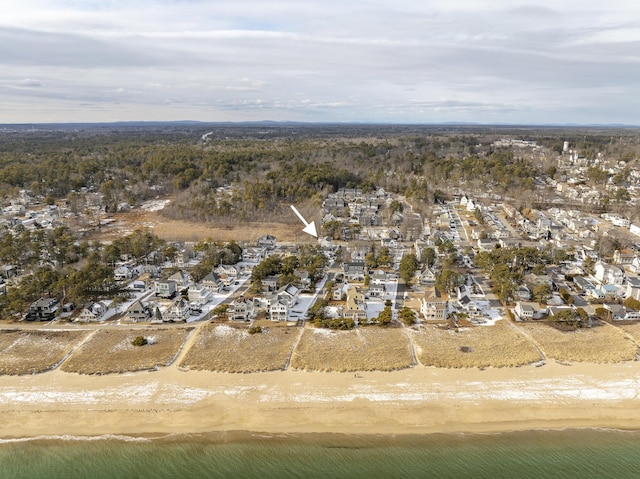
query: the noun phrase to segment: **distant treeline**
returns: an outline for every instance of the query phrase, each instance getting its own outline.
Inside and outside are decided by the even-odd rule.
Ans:
[[[50,202],[62,198],[70,198],[73,208],[82,209],[81,191],[100,192],[102,205],[108,212],[116,209],[123,203],[134,204],[159,195],[172,194],[176,199],[162,214],[204,221],[278,219],[292,201],[310,208],[319,206],[326,194],[342,187],[357,187],[366,191],[380,187],[427,203],[446,198],[449,191],[508,193],[512,196],[534,189],[536,177],[556,166],[551,159],[545,162],[491,147],[492,141],[510,133],[536,140],[553,151],[561,148],[563,139],[568,138],[591,151],[619,149],[620,157],[632,158],[637,144],[634,131],[599,131],[580,136],[581,131],[547,130],[543,131],[499,128],[491,130],[473,126],[431,127],[379,127],[327,125],[315,127],[296,125],[281,126],[221,127],[211,130],[201,126],[101,128],[78,131],[26,131],[0,134],[0,193],[6,202],[25,187]]]

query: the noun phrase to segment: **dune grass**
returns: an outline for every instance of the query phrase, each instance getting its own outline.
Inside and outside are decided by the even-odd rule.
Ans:
[[[235,373],[242,373],[277,370],[285,368],[287,364],[293,345],[300,332],[299,328],[276,325],[269,327],[264,327],[261,333],[249,334],[247,327],[243,325],[211,324],[201,330],[195,342],[179,366],[191,369]]]
[[[157,329],[101,330],[96,332],[94,336],[70,356],[61,366],[62,371],[83,374],[103,374],[120,373],[155,369],[169,365],[176,356],[185,340],[193,328],[177,328],[163,329]],[[143,336],[149,343],[143,346],[133,346],[133,340],[138,336]]]
[[[455,330],[443,325],[423,325],[411,329],[416,355],[422,365],[446,368],[466,368],[507,367],[520,366],[540,361],[542,358],[532,343],[503,320],[498,322],[493,326],[469,326]]]
[[[53,368],[78,344],[90,333],[86,330],[67,331],[12,330],[1,330],[0,335],[0,375],[22,375],[45,372]]]
[[[633,360],[637,354],[637,346],[627,338],[622,330],[595,320],[593,328],[582,328],[572,331],[562,331],[543,323],[523,323],[518,325],[534,339],[549,359],[572,362],[611,363]]]
[[[413,366],[413,360],[411,355],[409,339],[403,330],[399,328],[382,328],[375,326],[369,326],[350,331],[335,331],[310,327],[306,328],[299,343],[294,352],[291,363],[292,368],[308,370],[350,372],[365,371],[388,371],[406,368]]]

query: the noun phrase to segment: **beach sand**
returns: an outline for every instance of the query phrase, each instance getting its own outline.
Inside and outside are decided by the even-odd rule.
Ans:
[[[143,435],[243,430],[276,433],[313,432],[393,434],[449,432],[491,432],[545,428],[590,427],[640,429],[640,362],[609,364],[578,363],[567,365],[552,362],[540,367],[531,366],[493,369],[449,369],[418,366],[405,370],[389,372],[331,373],[290,370],[247,374],[216,373],[201,371],[182,371],[175,365],[158,371],[94,376],[79,375],[58,370],[27,376],[3,376],[0,380],[0,438],[75,435],[94,436],[108,434]]]

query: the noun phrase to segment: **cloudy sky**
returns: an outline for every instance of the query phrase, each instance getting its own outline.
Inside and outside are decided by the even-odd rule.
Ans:
[[[640,124],[640,2],[632,0],[300,0],[3,0],[0,16],[0,123],[142,120],[188,120],[218,121],[267,120],[391,122],[425,123],[459,121],[490,123],[613,123]]]

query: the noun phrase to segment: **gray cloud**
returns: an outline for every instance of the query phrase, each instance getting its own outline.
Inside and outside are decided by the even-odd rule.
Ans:
[[[216,2],[187,0],[139,1],[110,0],[97,5],[69,0],[11,0],[0,21],[0,72],[0,99],[3,105],[0,121],[59,121],[119,119],[163,119],[188,118],[204,120],[278,119],[430,122],[434,121],[591,122],[637,122],[640,74],[640,7],[616,0],[607,4],[575,0],[551,1],[435,0],[420,2],[405,0],[298,1],[294,0]]]

